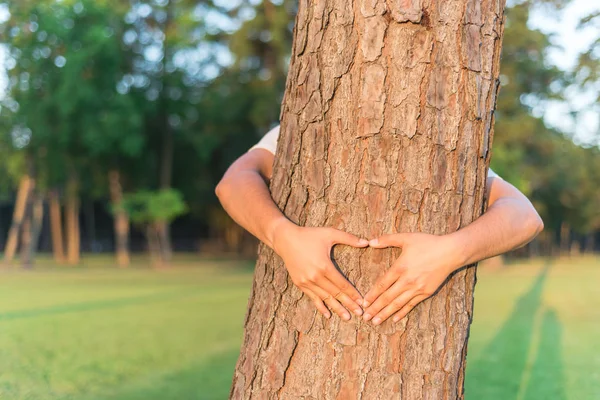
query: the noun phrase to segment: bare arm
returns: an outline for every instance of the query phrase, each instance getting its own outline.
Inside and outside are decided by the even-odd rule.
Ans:
[[[394,321],[398,321],[408,314],[417,304],[434,294],[450,274],[463,266],[521,247],[535,238],[543,228],[543,222],[532,205],[526,197],[510,184],[498,178],[489,178],[488,183],[488,210],[473,223],[454,233],[440,236],[418,233],[402,233],[387,235],[371,241],[370,246],[378,248],[401,247],[403,252],[386,274],[380,278],[365,296],[365,320],[373,319],[373,324],[378,325],[394,314]]]
[[[319,311],[329,319],[330,314],[325,304],[345,320],[352,318],[346,308],[358,315],[362,315],[361,305],[363,300],[360,294],[335,267],[330,259],[331,249],[335,244],[344,244],[356,247],[368,247],[368,241],[344,232],[330,228],[306,228],[297,226],[284,216],[273,201],[266,182],[271,179],[274,156],[268,150],[255,149],[241,156],[228,170],[216,189],[216,193],[224,208],[234,220],[275,251],[283,260],[294,284],[310,297]]]
[[[543,222],[531,203],[522,193],[509,183],[503,180],[491,177],[488,181],[488,209],[482,216],[466,227],[450,235],[454,240],[458,249],[464,249],[458,258],[458,268],[522,247],[534,239],[543,229]]]
[[[239,224],[268,246],[273,248],[273,238],[276,225],[290,223],[276,206],[272,199],[267,184],[272,175],[272,168],[274,157],[271,153],[263,149],[255,149],[243,155],[231,165],[216,188],[216,193],[227,213]]]

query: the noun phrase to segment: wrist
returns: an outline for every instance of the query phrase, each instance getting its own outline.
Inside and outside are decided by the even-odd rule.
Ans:
[[[449,257],[450,263],[450,273],[451,273],[464,266],[468,264],[470,259],[469,252],[469,246],[463,235],[458,232],[446,235],[451,250],[451,256]]]
[[[278,239],[287,235],[289,230],[297,226],[283,215],[273,221],[270,226],[267,233],[267,242],[266,244],[278,254],[280,254],[277,248]]]

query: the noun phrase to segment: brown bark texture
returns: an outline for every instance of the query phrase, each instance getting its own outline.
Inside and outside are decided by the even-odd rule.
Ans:
[[[114,227],[117,263],[119,267],[126,267],[130,264],[129,247],[129,240],[130,222],[126,211],[122,209],[118,209],[118,206],[123,202],[123,192],[121,183],[120,172],[117,170],[111,170],[109,173],[109,183],[111,199],[112,204],[116,209],[114,213]]]
[[[4,258],[5,262],[9,263],[13,260],[18,247],[19,240],[19,236],[21,232],[24,218],[27,210],[28,200],[31,195],[32,195],[34,187],[34,180],[29,176],[27,175],[22,178],[20,182],[15,205],[11,227],[9,231],[4,253]]]
[[[394,232],[450,233],[472,222],[483,210],[497,92],[505,0],[360,0],[300,0],[294,35],[293,53],[282,110],[282,126],[271,186],[272,197],[287,217],[302,226],[335,227],[368,239]],[[231,399],[390,399],[417,400],[462,399],[468,331],[472,318],[475,268],[465,268],[454,274],[433,297],[423,302],[398,324],[388,320],[378,328],[355,317],[347,323],[335,316],[327,321],[292,283],[279,256],[261,244],[245,325],[244,342],[234,375]],[[353,249],[337,245],[332,255],[336,264],[363,295],[397,258],[399,250]]]

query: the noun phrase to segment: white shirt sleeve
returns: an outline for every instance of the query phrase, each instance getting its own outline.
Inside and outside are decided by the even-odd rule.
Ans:
[[[275,155],[277,147],[277,143],[280,131],[280,126],[276,126],[263,137],[256,145],[252,147],[249,151],[255,149],[263,149],[268,151]]]
[[[488,178],[494,178],[503,179],[498,175],[490,168],[488,171]]]
[[[249,151],[255,149],[263,149],[268,151],[275,155],[277,147],[277,142],[279,137],[280,131],[280,126],[278,125],[267,133],[257,144],[252,147]],[[496,178],[503,179],[499,176],[490,168],[488,172],[488,178]]]

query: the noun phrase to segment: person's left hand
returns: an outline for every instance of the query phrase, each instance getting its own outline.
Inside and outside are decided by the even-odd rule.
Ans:
[[[403,318],[419,303],[434,294],[452,272],[461,266],[460,250],[450,235],[439,236],[420,233],[399,233],[384,236],[370,241],[370,246],[374,248],[399,247],[402,251],[399,257],[388,271],[381,277],[377,281],[364,298],[363,307],[365,311],[363,317],[366,322],[372,319],[373,325],[378,325],[394,314],[393,322],[397,322]]]

